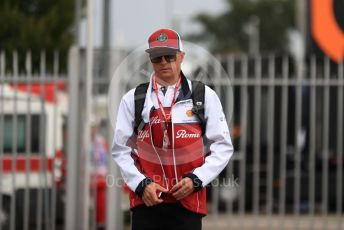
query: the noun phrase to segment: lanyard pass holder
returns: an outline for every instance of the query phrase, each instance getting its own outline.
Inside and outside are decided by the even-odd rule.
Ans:
[[[169,141],[167,133],[167,129],[164,130],[163,139],[163,144],[162,148],[163,146],[163,151],[166,152],[167,152],[167,148],[168,148]]]
[[[163,143],[162,148],[164,152],[167,152],[168,147],[169,143],[168,132],[168,121],[165,121],[164,125],[163,126]]]

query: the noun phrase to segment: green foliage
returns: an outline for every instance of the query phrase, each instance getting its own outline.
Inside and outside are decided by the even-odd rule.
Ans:
[[[287,49],[287,31],[295,25],[295,4],[294,0],[226,0],[228,7],[224,13],[214,16],[206,14],[200,14],[196,16],[195,20],[201,24],[204,30],[199,34],[189,36],[189,40],[200,41],[207,41],[213,51],[218,53],[235,52],[247,52],[248,50],[249,37],[245,28],[253,16],[258,17],[260,21],[260,52],[268,52],[272,51],[277,52],[285,52]]]
[[[52,58],[54,51],[59,51],[60,57],[60,64],[62,69],[66,69],[66,57],[69,48],[73,42],[72,26],[74,19],[74,1],[68,0],[2,0],[0,4],[1,25],[0,28],[0,50],[5,51],[7,59],[11,59],[12,51],[16,50],[18,52],[19,62],[22,70],[24,65],[23,57],[26,51],[31,51],[34,65],[36,72],[38,68],[39,58],[41,51],[45,50],[47,57],[47,65],[49,70],[52,65]]]

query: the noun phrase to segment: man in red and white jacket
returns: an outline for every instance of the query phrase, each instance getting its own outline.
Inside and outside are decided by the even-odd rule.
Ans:
[[[135,127],[135,93],[136,89],[132,89],[123,96],[119,107],[114,139],[112,149],[112,156],[119,167],[124,180],[130,189],[130,207],[132,211],[132,230],[161,229],[196,230],[202,228],[202,217],[207,214],[205,186],[215,179],[226,166],[233,153],[233,148],[226,121],[219,98],[211,88],[205,85],[204,96],[204,135],[202,135],[202,125],[197,117],[193,112],[192,86],[193,82],[187,79],[181,70],[181,65],[185,55],[183,51],[180,37],[178,33],[169,29],[159,29],[152,34],[148,40],[149,47],[146,51],[149,55],[154,70],[144,96],[144,103],[141,115],[143,123],[139,128]],[[203,139],[209,139],[209,153],[205,153]]]

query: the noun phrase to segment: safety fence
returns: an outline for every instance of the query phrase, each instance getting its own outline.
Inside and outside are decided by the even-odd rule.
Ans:
[[[65,121],[68,115],[67,102],[68,98],[66,93],[68,80],[67,75],[60,74],[59,61],[59,55],[56,51],[50,59],[49,70],[47,66],[47,58],[44,51],[37,59],[39,64],[33,66],[34,61],[30,51],[23,56],[19,56],[17,52],[10,53],[0,52],[0,170],[0,229],[56,229],[63,224],[63,217],[64,206],[63,199],[64,195],[65,163],[63,154],[66,140],[64,134],[66,130]]]

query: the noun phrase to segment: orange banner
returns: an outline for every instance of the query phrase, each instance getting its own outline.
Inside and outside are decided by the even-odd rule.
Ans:
[[[334,61],[338,63],[343,59],[344,55],[344,33],[341,29],[336,20],[333,8],[333,0],[311,0],[311,26],[312,34],[315,40],[324,53],[330,57]]]

